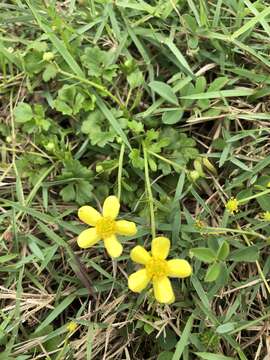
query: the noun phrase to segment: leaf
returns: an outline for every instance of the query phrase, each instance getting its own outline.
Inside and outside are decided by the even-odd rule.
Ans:
[[[14,111],[15,119],[16,122],[20,123],[24,123],[30,121],[33,117],[33,112],[31,107],[29,104],[21,102],[16,107]]]
[[[170,111],[167,111],[163,113],[162,118],[162,122],[165,124],[175,124],[181,120],[183,115],[183,110],[174,110]]]
[[[206,274],[204,279],[206,283],[207,282],[212,282],[216,280],[220,274],[221,270],[221,264],[219,263],[215,263],[210,266],[209,267]]]
[[[215,79],[209,86],[207,92],[213,92],[219,90],[224,87],[229,80],[227,77],[219,77]]]
[[[157,360],[172,360],[174,354],[171,352],[166,351],[161,353],[160,353],[157,358]]]
[[[56,318],[61,314],[62,314],[67,307],[73,302],[76,297],[76,295],[68,295],[65,299],[52,310],[47,316],[43,322],[39,325],[35,331],[35,333],[40,331],[45,327],[48,325]]]
[[[241,262],[243,261],[248,262],[254,262],[258,260],[259,258],[259,249],[256,245],[252,245],[254,246],[251,246],[236,250],[231,252],[229,259],[232,261]]]
[[[185,96],[181,96],[181,99],[208,99],[221,98],[232,97],[236,97],[249,96],[253,94],[255,90],[247,88],[242,88],[230,90],[223,90],[210,92],[195,94],[193,94]]]
[[[229,244],[224,240],[220,247],[218,251],[217,256],[218,259],[223,261],[224,260],[228,257],[230,249]]]
[[[270,211],[270,195],[268,194],[261,196],[257,198],[256,199],[256,200],[261,208],[262,210],[266,211]]]
[[[184,329],[181,335],[181,337],[176,346],[176,349],[174,354],[172,360],[179,360],[189,342],[194,319],[193,315],[190,315],[190,316],[187,321]]]
[[[233,330],[235,329],[235,327],[236,323],[234,322],[228,322],[230,323],[223,324],[218,326],[216,330],[217,333],[222,334],[228,333]]]
[[[196,352],[198,353],[194,353],[202,359],[207,360],[235,360],[235,358],[225,356],[220,354],[216,354],[205,352]]]
[[[144,80],[143,73],[139,70],[138,69],[128,75],[127,78],[127,80],[129,84],[131,89],[132,89],[136,88],[140,86],[144,83]]]
[[[75,190],[73,184],[69,184],[63,188],[60,192],[61,198],[62,196],[63,201],[67,202],[71,201],[75,199]]]
[[[210,248],[206,248],[200,247],[202,248],[192,248],[190,251],[190,255],[193,256],[194,256],[201,261],[208,263],[211,263],[215,261],[216,260],[216,256],[215,252],[211,249]]]
[[[50,81],[51,79],[55,78],[55,77],[57,74],[57,69],[55,65],[50,63],[50,64],[47,65],[42,75],[43,80],[46,82]]]
[[[178,105],[178,101],[177,98],[172,89],[169,85],[159,81],[153,81],[149,83],[149,87],[158,94],[169,102],[175,105]]]

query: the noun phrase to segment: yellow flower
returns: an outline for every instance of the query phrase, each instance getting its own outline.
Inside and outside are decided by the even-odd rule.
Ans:
[[[234,199],[233,197],[229,199],[226,205],[226,207],[227,211],[231,214],[235,214],[234,213],[239,211],[238,206],[239,206],[239,202],[235,197]]]
[[[137,263],[145,266],[145,267],[130,275],[128,279],[128,285],[130,290],[137,293],[145,289],[150,281],[152,281],[156,300],[161,303],[169,304],[175,301],[175,298],[171,283],[168,277],[184,278],[190,276],[192,272],[192,269],[189,263],[185,260],[181,259],[165,260],[169,254],[170,246],[170,239],[163,237],[157,237],[152,240],[151,251],[151,255],[141,246],[137,246],[133,248],[130,255],[132,260]]]
[[[266,221],[270,221],[270,211],[267,211],[263,213],[263,219]]]
[[[135,223],[124,220],[115,221],[115,220],[119,213],[120,205],[118,198],[115,196],[110,196],[105,199],[103,206],[103,213],[102,215],[91,206],[82,206],[78,211],[78,216],[81,221],[93,227],[85,230],[80,233],[77,240],[79,247],[83,248],[87,248],[92,246],[102,239],[104,240],[104,245],[109,255],[113,258],[117,258],[122,254],[123,248],[121,244],[117,239],[116,234],[132,236],[136,234],[137,230]]]
[[[54,59],[54,54],[51,52],[45,52],[43,55],[43,59],[44,61],[48,61],[48,62]]]
[[[70,333],[75,331],[76,330],[78,326],[75,322],[72,321],[68,323],[67,326],[67,331],[71,332]]]

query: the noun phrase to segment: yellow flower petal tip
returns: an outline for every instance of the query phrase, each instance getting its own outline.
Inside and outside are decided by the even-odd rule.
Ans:
[[[120,204],[118,198],[115,196],[110,196],[106,198],[103,205],[103,216],[106,217],[111,217],[109,218],[114,219],[118,216],[120,208]]]
[[[188,261],[181,259],[166,260],[170,249],[170,240],[164,237],[158,237],[152,240],[152,248],[151,255],[141,246],[139,245],[133,248],[130,254],[131,259],[135,262],[144,265],[145,267],[129,276],[128,283],[129,289],[135,292],[141,292],[147,286],[150,281],[153,283],[154,295],[158,302],[166,304],[172,304],[175,300],[175,296],[169,277],[186,278],[192,274],[192,268]]]
[[[112,236],[105,239],[104,240],[104,245],[110,257],[114,258],[118,258],[122,254],[123,250],[123,246],[122,245],[117,239],[115,235],[112,235]]]
[[[130,236],[136,235],[137,231],[136,223],[124,220],[118,220],[120,221],[116,221],[116,232],[121,235],[125,235]]]
[[[115,220],[119,212],[120,206],[119,199],[115,196],[110,196],[105,199],[103,206],[103,211],[102,215],[91,206],[82,206],[78,211],[78,216],[81,221],[93,227],[84,231],[79,235],[77,241],[80,248],[87,248],[93,245],[101,239],[104,240],[105,247],[109,255],[113,258],[119,257],[123,253],[123,248],[120,242],[116,238],[116,234],[130,236],[137,234],[137,228],[135,223],[130,221],[122,220],[117,221]]]
[[[229,213],[233,215],[235,213],[239,211],[238,206],[239,208],[239,201],[235,198],[230,198],[226,204],[226,208]]]
[[[136,263],[145,265],[151,260],[151,256],[150,255],[142,246],[139,245],[135,247],[131,250],[130,256],[133,262],[134,261]]]
[[[101,214],[91,206],[82,206],[78,211],[78,216],[81,221],[91,226],[95,226],[97,223],[101,218]]]
[[[146,269],[141,269],[134,273],[129,276],[128,281],[128,286],[131,291],[138,293],[145,289],[148,284],[150,280],[150,279],[147,273]]]
[[[85,230],[80,233],[77,239],[78,246],[83,249],[88,248],[96,244],[100,239],[100,238],[96,231],[96,228],[90,228]]]
[[[192,273],[192,268],[188,261],[187,261],[183,259],[175,259],[167,261],[168,267],[168,276],[173,277],[184,278],[189,277]]]
[[[166,259],[169,253],[170,247],[170,241],[168,238],[164,237],[157,237],[152,240],[151,250],[153,257],[162,259]]]

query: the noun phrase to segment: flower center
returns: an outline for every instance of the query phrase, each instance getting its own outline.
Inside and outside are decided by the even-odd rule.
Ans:
[[[109,217],[103,217],[97,222],[96,226],[96,230],[98,235],[103,238],[109,237],[115,233],[116,229],[116,224],[114,220]]]
[[[167,276],[168,272],[168,266],[166,261],[164,260],[152,258],[151,261],[150,259],[146,265],[146,270],[148,274],[149,277],[154,278],[152,277],[159,278],[165,276]]]

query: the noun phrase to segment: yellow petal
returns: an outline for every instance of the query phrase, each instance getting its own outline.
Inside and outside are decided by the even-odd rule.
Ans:
[[[110,196],[106,198],[103,205],[103,216],[106,217],[110,217],[110,218],[114,219],[118,216],[120,207],[120,204],[118,198],[115,196]]]
[[[158,302],[163,303],[169,304],[175,301],[175,298],[174,293],[171,284],[170,280],[165,276],[161,278],[153,278],[153,282],[154,292],[155,297]]]
[[[122,253],[123,249],[122,245],[117,239],[115,235],[113,235],[104,239],[104,245],[110,257],[115,258],[119,257]]]
[[[81,221],[91,226],[95,226],[97,222],[101,217],[101,214],[91,206],[82,206],[78,211],[78,216]]]
[[[152,254],[152,256],[155,258],[164,259],[162,260],[166,259],[169,253],[170,247],[170,241],[168,238],[164,237],[157,237],[152,240],[151,250]]]
[[[116,222],[116,232],[121,235],[129,235],[131,236],[136,234],[137,232],[136,224],[133,222],[128,221],[124,220],[120,220]]]
[[[135,247],[131,250],[130,256],[133,261],[137,263],[145,265],[150,259],[151,261],[151,257],[150,254],[141,246],[139,245]]]
[[[191,275],[192,271],[191,265],[186,260],[182,259],[175,259],[167,261],[168,269],[168,276],[172,277],[176,277],[183,278],[187,277]]]
[[[97,243],[100,239],[100,237],[98,236],[95,228],[90,228],[85,230],[80,233],[77,239],[78,246],[82,248],[87,248],[92,246]]]
[[[136,292],[140,292],[144,289],[145,289],[148,284],[150,280],[150,279],[147,274],[146,269],[141,269],[134,273],[129,276],[128,281],[128,286],[131,291]]]

